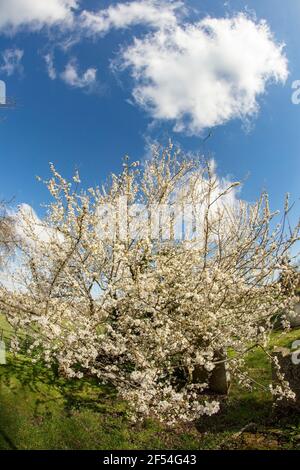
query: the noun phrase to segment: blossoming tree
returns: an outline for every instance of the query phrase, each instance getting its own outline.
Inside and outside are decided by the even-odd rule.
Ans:
[[[97,376],[100,381],[113,384],[130,405],[135,418],[151,415],[171,423],[181,419],[187,421],[219,411],[218,401],[207,393],[208,381],[195,381],[195,371],[200,368],[210,374],[220,361],[226,361],[231,374],[247,387],[256,386],[245,367],[244,358],[249,349],[260,346],[268,354],[268,338],[277,316],[284,310],[292,309],[294,300],[294,271],[283,261],[299,237],[299,225],[293,230],[286,231],[284,220],[289,210],[287,201],[282,221],[277,224],[274,220],[278,214],[270,211],[267,193],[262,194],[256,203],[249,204],[235,197],[238,184],[218,179],[212,162],[183,155],[170,146],[165,149],[153,148],[153,156],[142,165],[125,160],[122,174],[112,175],[107,185],[80,191],[80,179],[76,174],[72,183],[68,182],[51,166],[52,176],[46,183],[53,199],[46,218],[41,221],[30,210],[19,214],[19,267],[13,274],[16,289],[0,288],[0,305],[16,333],[12,346],[18,351],[18,333],[27,334],[30,341],[28,352],[34,359],[57,365],[60,372],[68,377]],[[278,281],[278,273],[283,265],[291,288],[287,291]],[[283,377],[272,393],[291,394]]]
[[[12,253],[14,246],[15,241],[14,232],[14,225],[12,217],[8,216],[6,205],[3,201],[0,201],[0,270],[3,265],[6,258]]]

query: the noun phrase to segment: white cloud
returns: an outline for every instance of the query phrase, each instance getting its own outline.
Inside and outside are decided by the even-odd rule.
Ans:
[[[99,92],[100,87],[97,81],[97,69],[92,67],[81,73],[79,72],[79,68],[77,60],[73,58],[67,63],[63,71],[60,74],[57,70],[54,63],[54,57],[53,52],[48,52],[44,57],[49,78],[52,80],[59,78],[65,82],[68,85],[75,88],[85,89],[90,92]]]
[[[130,68],[135,83],[133,93],[134,101],[149,112],[154,119],[174,120],[176,131],[186,131],[193,134],[199,134],[203,129],[223,124],[232,119],[246,119],[256,114],[259,108],[258,97],[263,94],[269,81],[284,82],[288,75],[287,61],[283,52],[283,46],[276,43],[266,22],[255,22],[241,13],[234,18],[206,18],[199,22],[157,31],[141,39],[135,39],[133,44],[122,52],[121,68]]]
[[[113,29],[122,29],[141,24],[153,31],[137,39],[123,51],[121,57],[121,68],[130,70],[134,80],[133,97],[136,104],[148,111],[155,120],[166,120],[173,121],[175,130],[199,135],[204,129],[223,124],[233,119],[241,119],[245,122],[259,111],[259,97],[264,94],[270,81],[282,83],[286,80],[288,73],[288,66],[282,45],[277,44],[266,22],[259,22],[242,14],[229,18],[207,18],[195,23],[182,23],[182,17],[186,12],[185,3],[181,0],[137,0],[116,3],[98,11],[79,10],[80,0],[0,0],[0,31],[14,31],[23,26],[36,29],[57,24],[70,26],[65,44],[73,44],[84,36],[104,35]],[[72,87],[94,90],[97,85],[97,68],[89,68],[81,73],[75,60],[70,60],[62,73],[58,72],[54,65],[52,53],[44,56],[49,77],[53,80],[59,77]],[[8,63],[3,70],[9,73],[13,66]]]
[[[47,53],[49,54],[44,55],[44,59],[46,64],[48,75],[51,80],[55,80],[57,76],[56,70],[54,65],[54,61],[53,54],[51,53]]]
[[[78,65],[76,60],[72,59],[66,66],[64,71],[60,75],[62,80],[69,85],[76,88],[88,88],[90,91],[96,85],[97,81],[97,68],[88,68],[85,72],[80,75],[78,71]]]
[[[10,31],[10,33],[15,31],[21,27],[29,27],[30,29],[37,30],[46,25],[50,26],[56,23],[71,23],[73,18],[73,11],[77,6],[77,0],[1,0],[0,5],[0,30]]]
[[[22,73],[23,69],[23,67],[21,63],[24,53],[24,51],[20,49],[16,48],[12,49],[7,49],[2,52],[2,63],[0,66],[0,73],[4,73],[8,76],[10,76],[17,72],[18,73]]]
[[[19,206],[18,210],[14,213],[11,214],[15,222],[15,228],[17,237],[18,237],[24,241],[31,243],[33,239],[48,243],[55,238],[55,239],[59,239],[59,234],[53,229],[48,226],[39,218],[34,210],[30,205],[24,203]]]
[[[179,9],[184,10],[184,5],[182,1],[150,0],[142,0],[137,1],[118,3],[107,8],[94,12],[85,10],[81,13],[80,18],[81,27],[91,34],[97,34],[104,35],[112,29],[120,29],[139,24],[147,25],[157,28],[163,28],[177,25],[177,15]]]
[[[20,243],[31,251],[35,252],[35,256],[39,254],[41,248],[48,248],[48,244],[53,243],[63,245],[64,241],[63,235],[55,229],[50,227],[46,222],[39,218],[35,211],[30,205],[24,203],[19,206],[17,210],[12,210],[8,212],[14,222],[15,233]],[[30,281],[30,275],[27,271],[22,254],[22,250],[17,249],[13,257],[8,259],[3,269],[0,269],[0,286],[6,287],[8,290],[17,291],[22,291],[26,292],[27,288],[25,280]]]

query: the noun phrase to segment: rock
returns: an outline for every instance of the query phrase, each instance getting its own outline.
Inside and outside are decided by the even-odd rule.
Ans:
[[[4,340],[0,340],[0,363],[1,365],[5,365],[6,363],[6,353],[5,344]]]
[[[194,383],[201,383],[208,382],[208,389],[204,390],[214,394],[223,395],[227,395],[229,391],[230,387],[230,375],[227,366],[227,362],[220,362],[222,363],[216,364],[215,368],[210,372],[200,366],[196,367],[193,373],[193,379]],[[215,358],[216,361],[223,361],[226,357],[226,353],[222,352],[217,352]]]
[[[276,348],[272,355],[277,357],[280,367],[280,371],[284,376],[286,381],[288,381],[291,389],[296,395],[296,401],[286,399],[280,400],[276,403],[281,407],[291,407],[300,410],[300,364],[295,364],[292,359],[293,359],[293,352],[286,348]],[[278,374],[276,369],[272,363],[272,379],[274,384],[278,383]]]
[[[294,313],[291,313],[287,315],[287,320],[290,322],[291,328],[296,328],[300,327],[300,303],[297,303],[295,307],[294,308]]]

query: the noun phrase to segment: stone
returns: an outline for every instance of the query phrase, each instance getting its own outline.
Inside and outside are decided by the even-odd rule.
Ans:
[[[286,381],[288,381],[291,389],[296,395],[296,401],[284,399],[277,402],[278,406],[283,407],[291,407],[300,410],[300,364],[296,364],[292,361],[294,352],[289,349],[285,348],[276,348],[272,355],[277,357],[280,367],[280,371],[284,376]],[[277,370],[272,363],[272,379],[275,386],[278,381]]]
[[[208,382],[208,389],[205,389],[205,394],[207,391],[213,394],[220,395],[228,395],[230,387],[230,376],[226,362],[221,362],[218,364],[216,364],[215,368],[210,372],[200,366],[196,367],[193,373],[193,383],[201,383]],[[217,352],[215,358],[216,361],[224,361],[226,357],[226,353],[222,352]]]
[[[289,313],[287,316],[287,320],[290,322],[291,328],[299,328],[300,326],[300,303],[297,303],[295,307],[294,308],[294,313]]]
[[[4,340],[0,340],[0,365],[5,365],[6,363],[6,353],[5,344]]]

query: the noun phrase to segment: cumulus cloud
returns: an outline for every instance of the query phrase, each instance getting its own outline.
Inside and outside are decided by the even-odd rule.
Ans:
[[[182,1],[150,0],[142,0],[138,1],[127,2],[109,6],[108,8],[93,12],[85,10],[81,13],[80,18],[81,27],[90,34],[95,34],[104,35],[112,29],[123,29],[134,25],[141,24],[161,29],[167,27],[175,26],[177,22],[177,16],[179,9],[184,10],[184,5]]]
[[[15,233],[18,240],[25,246],[31,250],[34,250],[37,255],[42,247],[47,247],[49,243],[55,243],[61,245],[65,242],[63,235],[39,218],[35,211],[30,205],[23,203],[16,210],[12,210],[8,213],[14,222]],[[0,285],[12,291],[22,291],[26,292],[27,287],[24,283],[24,279],[30,280],[30,277],[23,262],[22,252],[16,249],[14,256],[8,259],[3,269],[0,269]]]
[[[57,24],[72,25],[78,31],[79,28],[89,34],[104,34],[113,28],[126,28],[132,25],[140,24],[149,25],[158,28],[175,25],[177,21],[176,17],[179,11],[184,12],[184,4],[182,0],[136,0],[129,2],[120,2],[97,11],[84,10],[80,12],[79,8],[80,4],[80,0],[1,0],[0,5],[0,31],[16,32],[20,28],[26,27],[32,30],[38,30],[45,26],[51,26]]]
[[[134,82],[133,96],[135,103],[147,110],[153,118],[161,120],[173,120],[175,131],[185,131],[192,134],[199,134],[206,128],[223,124],[232,119],[246,119],[256,114],[259,108],[258,99],[266,90],[266,86],[271,81],[284,83],[288,75],[288,64],[281,45],[276,43],[267,23],[263,21],[257,22],[240,13],[239,15],[231,18],[206,18],[194,24],[177,25],[173,28],[156,31],[141,39],[135,39],[133,44],[122,51],[121,68],[130,68]]]
[[[67,84],[75,88],[86,88],[90,90],[96,85],[97,81],[97,68],[88,68],[85,72],[80,75],[78,69],[78,65],[75,59],[72,59],[66,66],[64,70],[60,76],[63,81]]]
[[[25,203],[21,204],[16,212],[11,214],[14,220],[15,224],[15,229],[17,237],[29,243],[33,243],[33,240],[48,243],[52,240],[61,241],[63,240],[62,235],[61,235],[42,221],[31,206]]]
[[[78,61],[74,58],[70,59],[61,73],[56,69],[54,62],[54,56],[53,52],[50,52],[46,54],[45,53],[44,58],[48,75],[51,80],[56,80],[58,77],[68,85],[74,88],[78,88],[87,90],[89,92],[99,92],[101,88],[97,80],[97,69],[92,67],[87,69],[81,73],[79,69]]]
[[[24,203],[22,203],[15,212],[11,211],[10,215],[14,221],[14,224],[17,237],[24,242],[31,244],[38,243],[45,243],[47,244],[51,242],[62,243],[64,242],[64,236],[57,230],[49,225],[46,218],[45,221],[39,217],[31,205]]]
[[[55,80],[57,76],[57,75],[54,63],[54,58],[52,53],[49,53],[45,55],[44,54],[44,58],[46,65],[48,75],[51,80]]]
[[[2,62],[0,66],[0,71],[8,76],[10,76],[17,72],[18,73],[22,73],[23,69],[21,62],[24,54],[23,50],[16,48],[12,48],[14,49],[7,49],[2,52]]]
[[[98,11],[80,10],[80,0],[0,0],[0,32],[14,31],[26,26],[32,30],[54,25],[69,25],[68,34],[60,36],[60,40],[68,38],[64,44],[73,44],[86,36],[103,36],[113,29],[122,29],[137,25],[148,27],[148,32],[123,49],[119,65],[123,69],[128,69],[134,81],[132,93],[133,101],[148,112],[156,120],[167,120],[173,122],[175,131],[198,135],[205,129],[224,124],[233,119],[240,119],[246,122],[259,111],[259,98],[265,93],[269,82],[284,83],[288,75],[288,66],[282,44],[277,44],[267,22],[255,20],[243,14],[224,18],[207,17],[195,23],[183,23],[183,16],[187,13],[184,0],[136,0],[115,3]],[[97,71],[94,67],[80,73],[77,62],[71,59],[61,74],[55,69],[52,54],[46,54],[44,58],[50,79],[60,78],[73,87],[95,91]],[[9,61],[3,70],[9,74],[13,68]]]
[[[9,30],[10,33],[17,30],[21,27],[29,27],[30,29],[37,30],[41,29],[45,25],[51,26],[57,23],[71,23],[73,18],[73,9],[77,8],[78,4],[77,0],[1,0],[0,5],[0,30]]]

